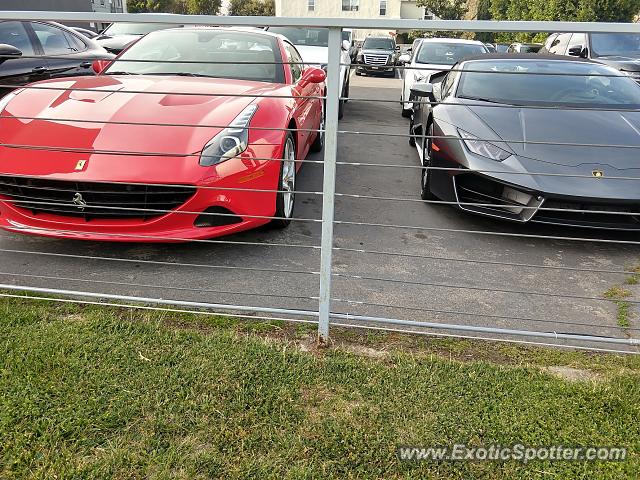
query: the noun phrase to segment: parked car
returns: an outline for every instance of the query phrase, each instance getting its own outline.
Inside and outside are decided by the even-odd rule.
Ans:
[[[415,38],[410,47],[408,48],[406,52],[402,52],[411,56],[412,56],[414,52],[416,52],[418,46],[424,38]]]
[[[329,32],[328,28],[316,27],[303,28],[293,27],[275,27],[271,26],[266,29],[271,32],[282,35],[295,45],[301,56],[304,63],[308,65],[313,65],[325,69],[328,62],[329,51],[328,46],[328,38]],[[342,41],[341,56],[340,89],[342,98],[348,98],[350,86],[350,67],[351,61],[349,51],[349,44],[344,40]],[[346,100],[340,100],[339,107],[339,118],[343,118]]]
[[[349,49],[347,49],[350,57],[351,63],[355,62],[357,56],[358,48],[354,40],[353,35],[353,30],[349,29],[342,29],[342,40],[348,42]]]
[[[49,90],[24,89],[7,95],[0,103],[2,118],[1,143],[30,143],[31,149],[0,148],[0,211],[0,228],[17,232],[77,239],[153,242],[210,238],[271,223],[277,227],[286,227],[294,214],[296,175],[308,151],[321,151],[324,141],[323,91],[326,72],[316,67],[302,68],[296,47],[280,36],[264,32],[202,27],[156,31],[142,38],[96,76],[38,83]],[[153,62],[130,62],[144,55]],[[24,116],[47,119],[24,121]],[[97,70],[104,62],[96,62]]]
[[[98,35],[98,33],[92,30],[85,28],[70,26],[69,28],[77,33],[81,34],[82,35],[87,38],[92,39],[96,38]]]
[[[496,53],[506,53],[510,45],[510,44],[495,43],[493,44]]]
[[[407,118],[411,116],[413,104],[410,91],[413,85],[418,82],[429,81],[430,76],[436,73],[448,70],[457,62],[465,57],[488,53],[487,47],[480,41],[444,38],[428,38],[421,41],[412,57],[400,56],[399,62],[409,67],[403,71],[403,85],[401,93],[402,116]]]
[[[556,55],[565,55],[591,59],[610,66],[619,70],[625,74],[640,82],[640,34],[610,33],[554,33],[548,37],[540,53],[548,53]]]
[[[91,67],[92,59],[113,57],[91,40],[58,23],[38,21],[11,21],[0,21],[0,82],[0,97],[15,88],[34,81],[71,76],[96,74]]]
[[[109,52],[117,55],[134,42],[148,33],[159,30],[178,27],[174,24],[148,23],[118,23],[111,24],[95,38],[95,41]]]
[[[364,41],[361,50],[358,54],[356,62],[356,75],[375,73],[377,74],[382,73],[390,74],[390,76],[395,76],[397,63],[399,55],[399,48],[396,44],[393,38],[385,36],[369,36]]]
[[[427,104],[417,104],[410,129],[422,163],[421,197],[426,200],[439,199],[450,202],[465,211],[520,223],[535,222],[557,225],[640,231],[640,170],[635,149],[611,146],[599,148],[592,145],[616,145],[640,147],[640,86],[613,68],[587,60],[526,55],[495,55],[464,60],[455,66],[455,70],[432,78],[432,83],[415,84],[412,91],[416,97],[425,97],[439,103],[432,108]]]
[[[511,44],[508,48],[506,53],[538,53],[543,46],[542,44],[536,43],[521,43],[517,42]]]

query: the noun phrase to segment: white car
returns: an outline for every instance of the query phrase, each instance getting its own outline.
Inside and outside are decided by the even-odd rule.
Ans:
[[[328,41],[329,29],[320,27],[277,27],[273,26],[266,29],[270,32],[280,34],[287,38],[296,48],[300,54],[304,63],[308,65],[318,66],[326,70],[329,52],[328,47]],[[341,47],[341,58],[340,87],[341,97],[347,98],[349,95],[349,80],[351,60],[349,50],[350,44],[347,40],[343,40]],[[341,100],[339,106],[339,118],[343,118],[345,100]]]
[[[456,63],[466,57],[489,53],[487,48],[481,41],[447,38],[424,38],[419,43],[411,55],[405,54],[400,56],[399,62],[408,68],[402,69],[403,86],[401,94],[402,116],[407,118],[411,116],[413,105],[410,90],[415,83],[422,82],[428,82],[431,75],[439,72],[448,70]]]

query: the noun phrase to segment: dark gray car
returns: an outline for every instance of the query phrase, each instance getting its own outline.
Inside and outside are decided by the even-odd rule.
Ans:
[[[535,55],[496,55],[462,60],[451,72],[433,75],[429,84],[416,84],[411,92],[424,101],[416,104],[410,129],[422,163],[421,195],[423,199],[442,199],[466,211],[514,221],[640,231],[640,86],[616,69],[588,60]],[[426,102],[436,102],[433,108]]]
[[[640,83],[640,34],[622,33],[554,33],[549,36],[540,52],[544,54],[565,55],[591,59],[618,69]]]

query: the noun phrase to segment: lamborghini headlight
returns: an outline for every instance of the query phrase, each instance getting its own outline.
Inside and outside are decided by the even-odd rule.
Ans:
[[[472,153],[498,161],[504,161],[512,155],[511,153],[489,142],[481,140],[477,137],[469,133],[462,130],[458,130],[460,137],[465,145]]]
[[[212,166],[234,157],[245,151],[248,146],[249,133],[248,128],[252,118],[259,107],[256,105],[249,105],[232,121],[230,125],[219,133],[206,144],[202,151],[199,162],[201,166]]]

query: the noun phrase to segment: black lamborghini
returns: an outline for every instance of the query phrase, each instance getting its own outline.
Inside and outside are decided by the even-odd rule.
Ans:
[[[431,76],[431,83],[416,84],[411,93],[422,101],[415,103],[410,129],[410,143],[417,148],[422,164],[421,197],[426,200],[444,200],[466,211],[518,222],[531,222],[622,230],[640,230],[640,85],[616,69],[584,59],[541,55],[495,55],[464,59],[452,71]]]

